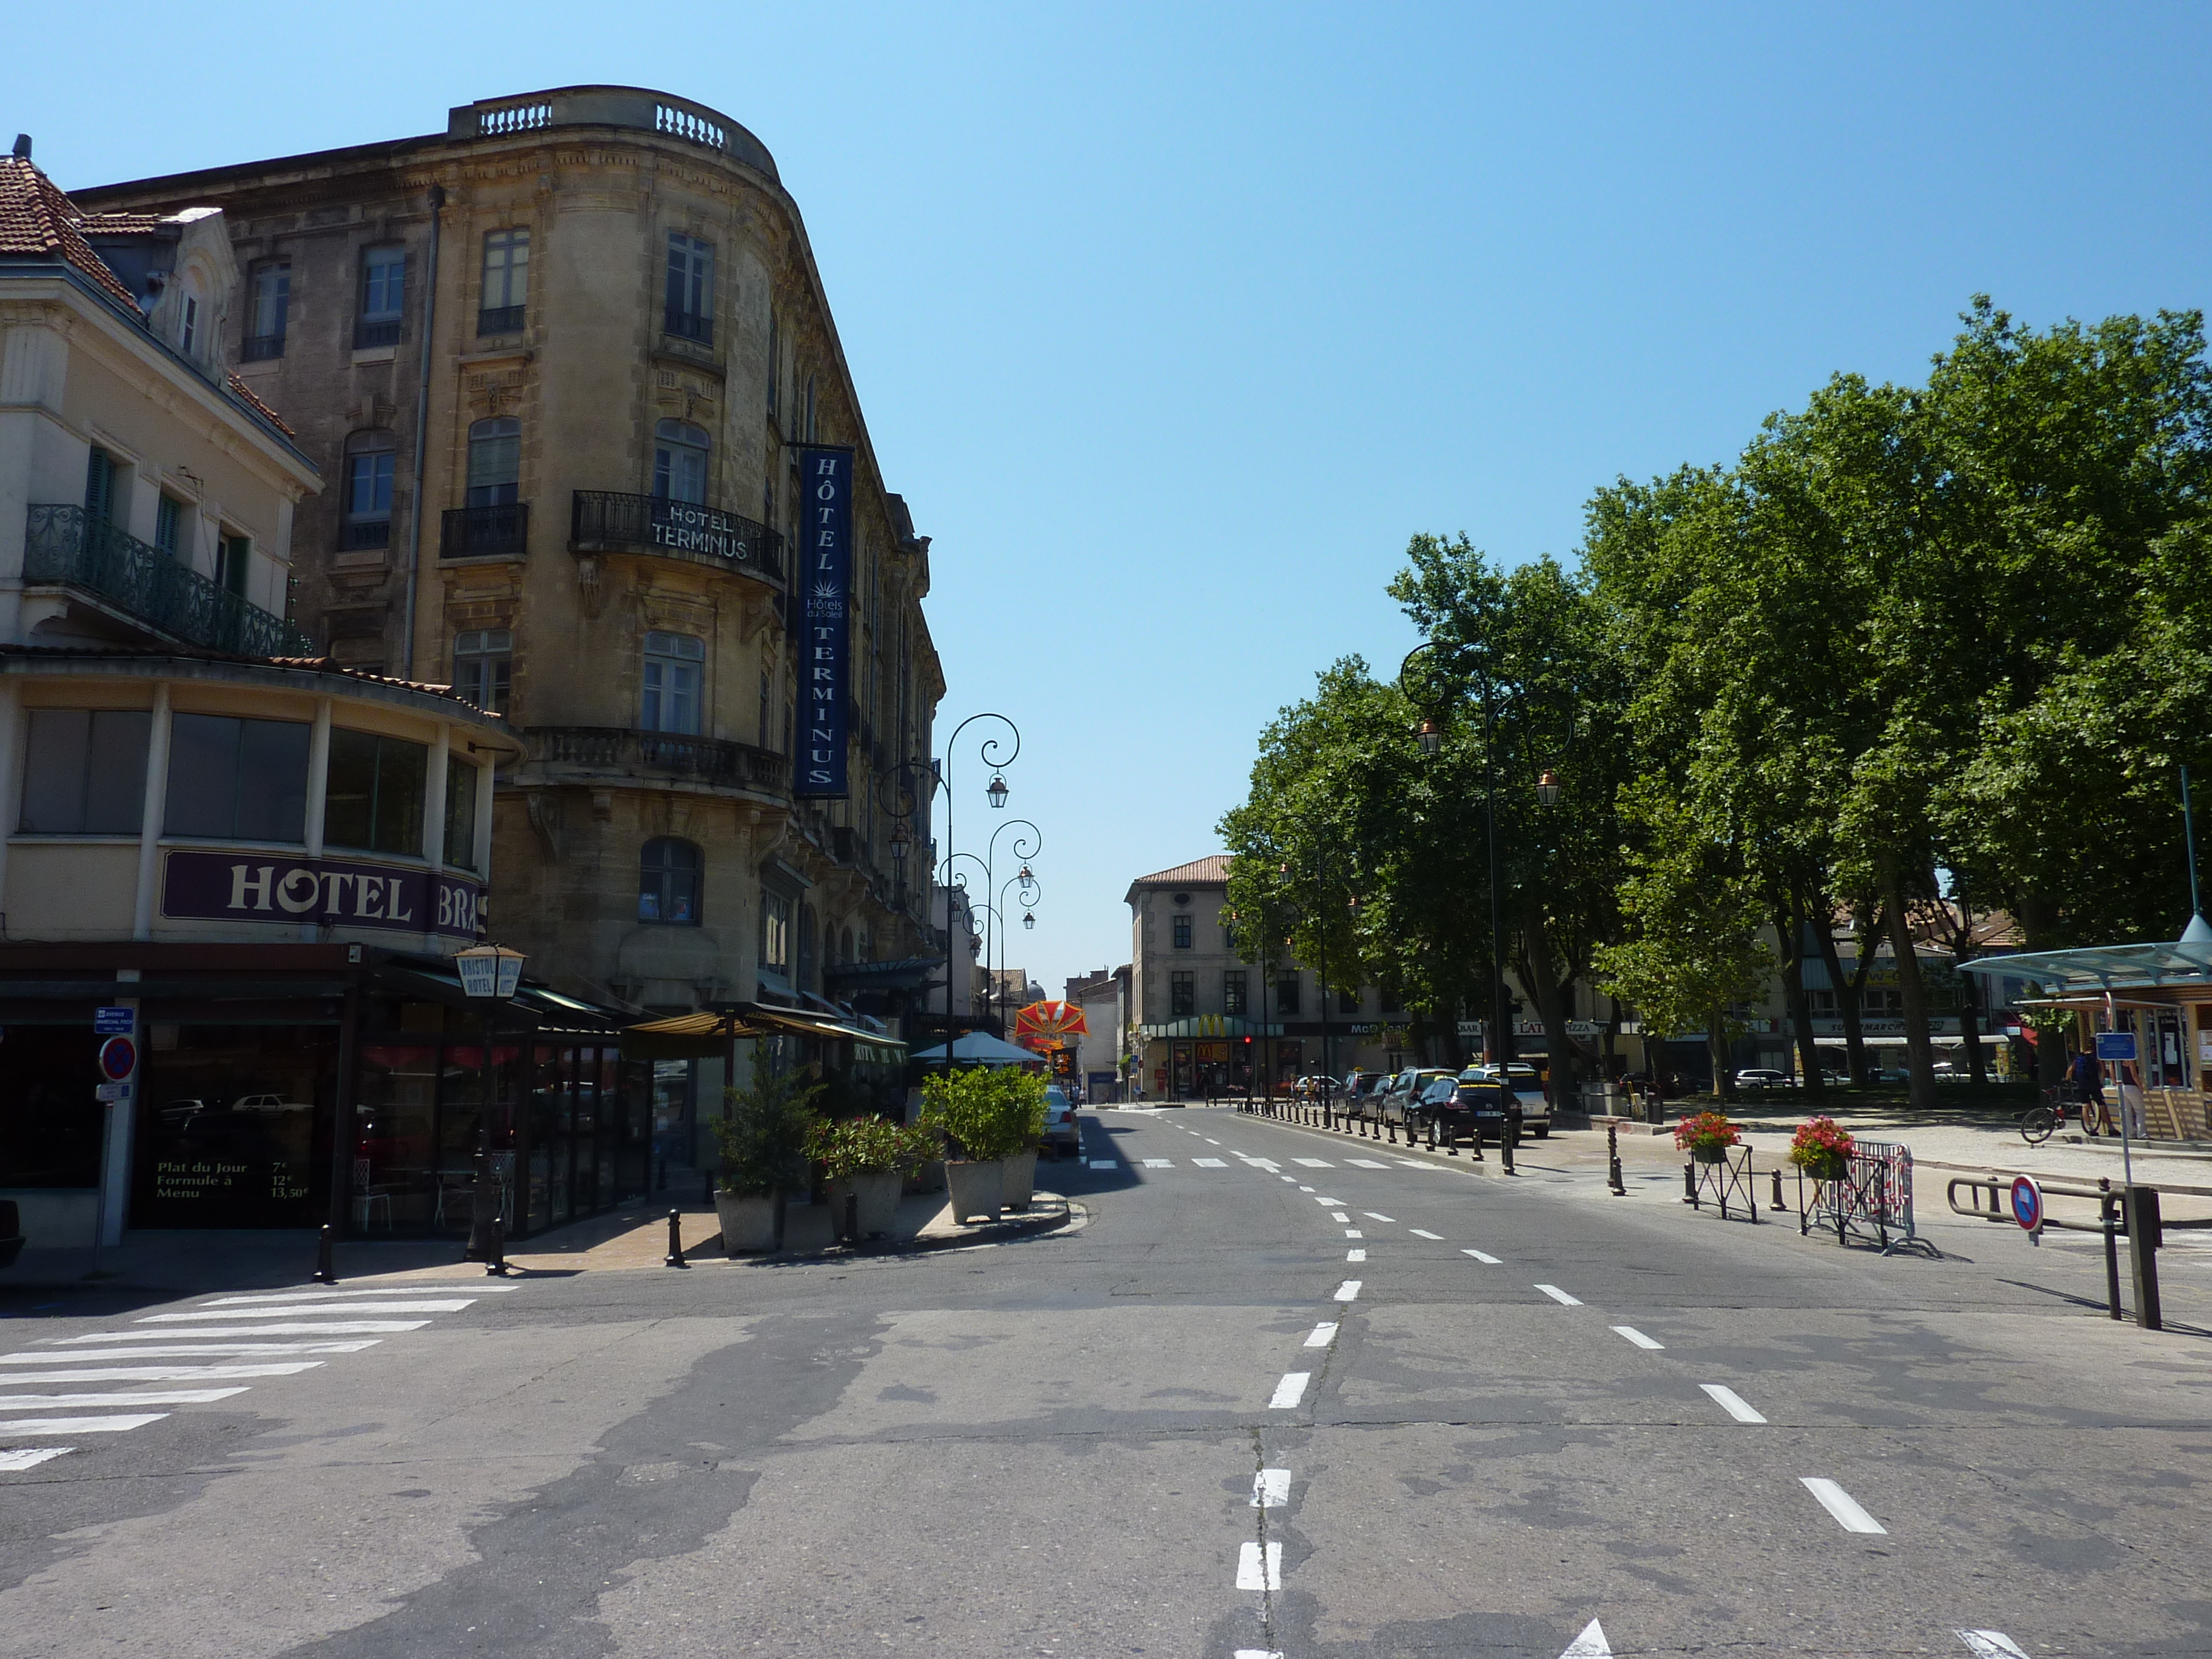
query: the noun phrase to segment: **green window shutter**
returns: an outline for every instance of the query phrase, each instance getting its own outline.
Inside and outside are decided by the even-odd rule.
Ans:
[[[85,501],[88,520],[93,523],[104,525],[112,521],[114,501],[115,468],[112,458],[105,451],[94,447],[90,452]]]

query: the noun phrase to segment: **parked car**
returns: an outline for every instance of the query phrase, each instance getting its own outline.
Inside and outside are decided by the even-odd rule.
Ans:
[[[156,1114],[157,1120],[162,1127],[175,1129],[181,1129],[202,1113],[211,1109],[210,1103],[204,1099],[186,1097],[171,1101],[160,1107]]]
[[[1452,1080],[1456,1075],[1448,1068],[1422,1067],[1410,1069],[1401,1073],[1386,1093],[1380,1097],[1376,1121],[1398,1124],[1411,1127],[1418,1115],[1420,1100],[1431,1084],[1440,1080]]]
[[[1462,1079],[1504,1084],[1517,1097],[1522,1104],[1523,1133],[1547,1139],[1550,1127],[1550,1104],[1543,1091],[1542,1082],[1533,1066],[1522,1062],[1507,1062],[1504,1067],[1488,1064],[1468,1066],[1461,1074]]]
[[[1042,1137],[1056,1156],[1075,1156],[1080,1153],[1080,1132],[1076,1107],[1064,1089],[1057,1085],[1048,1085],[1046,1091],[1046,1110]]]
[[[313,1109],[310,1103],[288,1101],[279,1093],[261,1093],[241,1096],[233,1103],[231,1109],[237,1112],[312,1112]]]
[[[1502,1143],[1506,1117],[1515,1093],[1495,1079],[1471,1078],[1464,1074],[1437,1079],[1424,1090],[1419,1108],[1422,1121],[1435,1120],[1441,1139],[1448,1131],[1462,1139],[1482,1139]]]
[[[1741,1090],[1764,1091],[1793,1086],[1793,1080],[1786,1073],[1769,1068],[1747,1068],[1739,1070],[1735,1076],[1735,1085]]]

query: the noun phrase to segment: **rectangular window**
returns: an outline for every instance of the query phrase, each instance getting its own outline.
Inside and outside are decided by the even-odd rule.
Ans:
[[[1190,970],[1176,970],[1170,975],[1170,1018],[1182,1018],[1193,1016],[1195,1012],[1194,973]]]
[[[476,870],[475,831],[479,768],[462,758],[449,756],[447,763],[444,833],[444,863],[455,867]]]
[[[704,344],[712,344],[714,252],[712,245],[679,232],[669,233],[664,324],[668,334]]]
[[[1385,985],[1378,987],[1378,994],[1380,1012],[1385,1015],[1395,1015],[1403,1012],[1400,992],[1394,987]]]
[[[392,448],[364,448],[346,457],[344,547],[353,550],[380,548],[389,544],[396,453]]]
[[[385,736],[339,728],[331,731],[324,838],[328,846],[417,857],[422,855],[428,746]]]
[[[256,267],[251,276],[247,322],[242,356],[247,362],[283,356],[289,321],[289,261],[276,261]]]
[[[764,888],[762,892],[762,923],[760,960],[762,968],[780,975],[787,975],[789,967],[790,908],[787,898]]]
[[[1347,991],[1340,991],[1338,994],[1338,1013],[1345,1015],[1356,1015],[1360,1012],[1362,998],[1360,991],[1356,990]]]
[[[23,833],[138,835],[143,828],[144,778],[151,716],[144,712],[36,708],[30,712],[20,823]]]
[[[86,517],[93,525],[105,525],[112,521],[117,493],[117,465],[112,456],[96,447],[89,451],[85,503]]]
[[[523,325],[526,305],[530,234],[528,228],[520,228],[489,232],[485,238],[478,333],[487,335],[520,331]]]
[[[184,301],[180,343],[180,349],[186,356],[195,353],[198,339],[199,320],[199,301],[197,296],[188,295]]]
[[[246,595],[252,545],[250,537],[225,534],[219,538],[216,577],[217,586],[228,592],[242,598]]]
[[[646,635],[641,687],[641,726],[644,731],[696,735],[700,730],[701,698],[700,687],[703,653],[703,642],[691,636],[654,631]]]
[[[368,248],[362,256],[360,308],[356,325],[354,343],[356,349],[398,344],[400,338],[404,294],[406,258],[404,246],[392,245]]]
[[[165,834],[301,844],[303,841],[310,726],[305,723],[185,714],[173,715],[167,791],[164,815]]]
[[[1222,1012],[1229,1016],[1242,1016],[1246,1012],[1249,981],[1247,971],[1240,969],[1227,969],[1222,973]]]
[[[1178,951],[1193,949],[1193,917],[1187,914],[1179,914],[1172,917],[1172,946]]]
[[[1277,1013],[1284,1015],[1297,1015],[1300,1012],[1300,977],[1295,971],[1285,971],[1279,975],[1275,983]]]
[[[504,715],[508,712],[511,684],[513,635],[508,629],[468,630],[456,635],[453,656],[453,688],[458,694],[487,712]]]
[[[184,504],[164,493],[158,497],[155,523],[155,544],[161,551],[173,561],[185,557],[182,544],[182,529],[185,515]]]

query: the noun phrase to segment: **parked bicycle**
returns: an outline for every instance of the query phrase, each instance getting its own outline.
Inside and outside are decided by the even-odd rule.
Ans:
[[[2024,1140],[2032,1145],[2041,1145],[2066,1123],[2069,1109],[2077,1114],[2082,1131],[2089,1136],[2117,1136],[2119,1132],[2108,1105],[2100,1100],[2081,1101],[2077,1087],[2070,1083],[2045,1091],[2045,1103],[2029,1109],[2016,1119]]]

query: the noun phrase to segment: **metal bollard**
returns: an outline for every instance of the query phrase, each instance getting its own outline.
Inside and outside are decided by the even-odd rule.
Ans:
[[[1504,1175],[1512,1176],[1516,1174],[1515,1164],[1516,1139],[1515,1127],[1510,1119],[1501,1137],[1500,1146],[1502,1166]]]
[[[1685,1184],[1685,1191],[1682,1201],[1696,1207],[1700,1207],[1695,1185],[1694,1168],[1692,1163],[1686,1163],[1683,1168]]]
[[[672,1208],[668,1213],[668,1251],[664,1259],[664,1266],[680,1268],[689,1267],[684,1257],[684,1249],[681,1240],[681,1212]]]
[[[1617,1125],[1609,1123],[1607,1127],[1608,1147],[1608,1182],[1611,1192],[1615,1195],[1626,1195],[1624,1176],[1618,1145]]]
[[[1436,1149],[1437,1139],[1436,1132],[1437,1118],[1432,1115],[1428,1121],[1426,1150],[1433,1152]]]
[[[1782,1170],[1778,1165],[1770,1171],[1771,1178],[1771,1211],[1777,1212],[1785,1212],[1787,1206],[1784,1200],[1782,1184]]]
[[[856,1246],[861,1242],[857,1213],[857,1192],[847,1194],[844,1202],[843,1225],[846,1243]]]
[[[319,1231],[317,1264],[311,1281],[327,1285],[335,1285],[337,1281],[334,1270],[333,1256],[335,1237],[334,1228],[326,1223]]]
[[[2123,1316],[2118,1256],[2115,1197],[2112,1193],[2110,1177],[2103,1177],[2099,1180],[2100,1218],[2105,1255],[2109,1316],[2114,1322],[2122,1321]]]
[[[1386,1121],[1385,1127],[1386,1134],[1390,1145],[1395,1146],[1397,1143],[1396,1132],[1396,1125]]]
[[[504,1222],[501,1217],[495,1216],[491,1224],[486,1270],[487,1276],[505,1276],[508,1270],[504,1256]]]
[[[1445,1151],[1448,1157],[1457,1157],[1459,1130],[1456,1121],[1448,1121],[1445,1127]],[[1480,1132],[1478,1128],[1474,1136],[1478,1150],[1480,1144]]]
[[[2120,1203],[2130,1244],[2136,1323],[2145,1330],[2163,1329],[2161,1300],[2157,1273],[2156,1253],[2162,1243],[2160,1194],[2154,1188],[2127,1187],[2122,1189]]]

